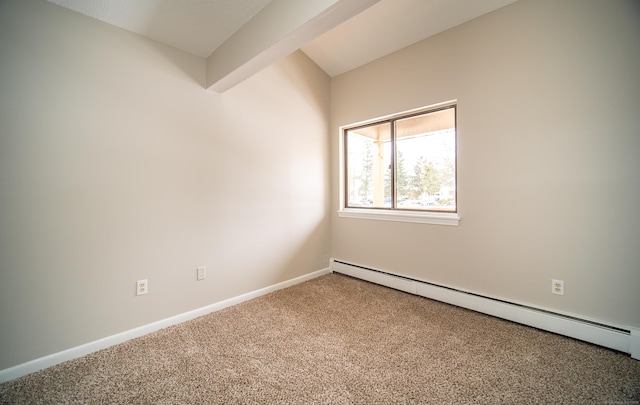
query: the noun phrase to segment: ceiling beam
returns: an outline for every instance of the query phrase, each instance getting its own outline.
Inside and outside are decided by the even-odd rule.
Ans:
[[[328,31],[381,0],[315,0],[311,1],[295,0],[273,0],[207,58],[206,75],[206,88],[222,93],[268,66],[298,49],[308,42]]]

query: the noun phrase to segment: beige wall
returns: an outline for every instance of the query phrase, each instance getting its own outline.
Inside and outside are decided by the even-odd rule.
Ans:
[[[324,268],[330,255],[336,258],[505,299],[565,311],[621,325],[640,327],[640,273],[639,158],[640,54],[637,2],[557,1],[524,0],[331,80],[300,51],[221,95],[204,90],[205,61],[40,1],[7,0],[0,2],[0,369],[70,348]],[[462,222],[456,227],[338,218],[338,126],[452,99],[458,98],[459,210]],[[550,278],[566,281],[566,296],[550,295]],[[134,296],[135,280],[149,278],[150,294]],[[195,267],[208,266],[208,280],[196,282]]]
[[[640,79],[640,7],[636,1],[523,0],[332,79],[332,250],[334,258],[512,301],[554,309],[625,326],[640,327],[640,217],[637,212],[640,202]],[[453,99],[458,99],[458,204],[461,221],[457,227],[339,218],[338,126]],[[566,296],[551,295],[551,278],[564,279]]]
[[[205,61],[41,1],[0,1],[0,369],[83,344],[327,267],[330,254],[329,213],[329,148],[328,137],[330,79],[300,51],[221,95],[204,90]],[[135,297],[135,280],[149,279],[149,295]],[[196,266],[208,266],[208,279],[196,282]]]

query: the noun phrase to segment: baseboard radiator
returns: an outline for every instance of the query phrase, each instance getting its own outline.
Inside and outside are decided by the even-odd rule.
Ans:
[[[482,313],[566,336],[630,354],[634,358],[640,360],[640,329],[618,327],[570,315],[557,313],[551,311],[489,297],[474,293],[436,284],[354,264],[332,259],[330,265],[331,271],[378,284],[409,293],[469,309]]]

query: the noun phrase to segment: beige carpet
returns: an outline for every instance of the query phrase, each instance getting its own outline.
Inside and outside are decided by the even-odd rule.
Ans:
[[[640,404],[640,362],[624,354],[336,274],[330,274],[238,305],[0,385],[0,402],[6,404],[74,403],[163,404],[266,404],[270,403],[377,404],[397,403],[430,404]]]

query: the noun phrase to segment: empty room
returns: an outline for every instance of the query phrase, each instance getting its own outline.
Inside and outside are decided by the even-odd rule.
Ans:
[[[131,0],[0,0],[0,403],[505,403],[640,403],[640,138],[640,3],[635,0]]]

